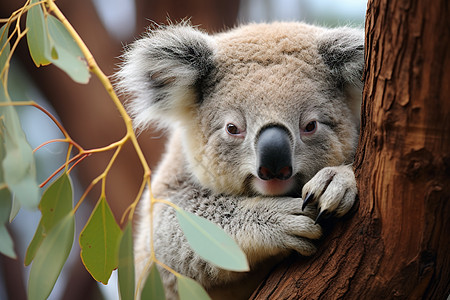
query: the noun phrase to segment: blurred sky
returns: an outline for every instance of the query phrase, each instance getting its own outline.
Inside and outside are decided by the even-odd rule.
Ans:
[[[241,3],[238,23],[259,22],[279,20],[290,21],[300,20],[310,23],[333,26],[340,25],[363,25],[367,2],[366,0],[258,0],[242,0]],[[135,7],[133,0],[93,0],[99,14],[111,34],[116,38],[120,40],[126,40],[135,30],[136,21],[134,17]]]
[[[244,22],[254,21],[258,22],[278,20],[292,21],[297,20],[305,21],[311,23],[335,26],[350,23],[363,23],[367,1],[363,0],[271,0],[245,0],[241,2],[240,20]]]

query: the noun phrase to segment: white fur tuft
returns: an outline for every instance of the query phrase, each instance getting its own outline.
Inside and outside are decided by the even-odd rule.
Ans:
[[[167,128],[179,120],[180,110],[188,110],[196,103],[196,83],[213,68],[212,57],[214,50],[214,40],[209,36],[192,27],[185,24],[166,26],[149,32],[142,38],[130,45],[123,56],[123,62],[119,71],[116,75],[116,85],[121,92],[131,97],[127,102],[127,108],[133,119],[135,128],[143,129],[152,123]]]
[[[339,81],[345,84],[349,84],[362,90],[362,75],[364,64],[364,31],[361,29],[346,27],[338,27],[340,28],[328,29],[318,37],[318,50],[327,65],[332,71]]]

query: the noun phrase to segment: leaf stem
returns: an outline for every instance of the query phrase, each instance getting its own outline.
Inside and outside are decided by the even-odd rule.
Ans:
[[[69,139],[51,139],[53,140],[49,140],[43,143],[34,149],[33,152],[34,153],[41,149],[43,147],[49,144],[57,142],[65,142],[69,143],[73,142]]]
[[[156,259],[155,262],[157,264],[164,268],[173,274],[177,277],[179,277],[184,276],[173,269],[162,262]]]
[[[146,160],[133,129],[131,117],[129,116],[114,90],[112,84],[108,78],[99,67],[90,51],[81,38],[56,5],[53,0],[47,0],[48,11],[53,13],[62,23],[80,48],[87,62],[89,69],[100,81],[106,90],[119,112],[126,126],[126,134],[122,140],[118,142],[122,144],[129,139],[132,143],[138,156],[144,171],[144,178],[150,177],[151,171]],[[109,147],[114,147],[113,144]],[[134,208],[131,209],[134,213]]]
[[[61,132],[62,132],[66,139],[71,141],[70,143],[74,145],[77,149],[81,151],[83,148],[74,141],[62,125],[50,112],[40,105],[34,101],[16,101],[12,102],[4,102],[0,103],[0,106],[32,106],[40,110],[50,118],[55,124]]]
[[[92,189],[98,182],[101,178],[101,175],[99,176],[93,180],[80,198],[80,199],[75,206],[73,210],[74,213],[78,210],[84,200],[88,194]]]
[[[179,210],[179,207],[175,204],[169,201],[162,199],[158,199],[152,198],[153,202],[157,203],[157,202],[166,204],[166,205],[170,206],[176,210]]]
[[[149,185],[150,184],[148,176],[145,176],[144,174],[143,180],[142,182],[139,190],[137,196],[131,205],[129,205],[122,215],[120,223],[123,224],[127,215],[129,215],[128,218],[128,219],[132,218],[132,216],[134,213],[136,207],[139,202],[142,195],[147,184]]]
[[[44,186],[54,177],[62,170],[71,163],[76,160],[80,158],[80,156],[82,155],[78,154],[71,159],[67,161],[56,170],[43,182],[38,186],[41,188]]]
[[[69,168],[68,173],[70,173],[74,167],[84,160],[86,158],[90,156],[90,154],[84,154],[83,156],[72,165],[73,166]]]
[[[120,152],[123,146],[123,143],[119,145],[118,146],[112,157],[109,162],[107,166],[102,174],[104,175],[102,181],[102,190],[101,195],[105,197],[106,197],[106,176],[109,172],[116,159]]]

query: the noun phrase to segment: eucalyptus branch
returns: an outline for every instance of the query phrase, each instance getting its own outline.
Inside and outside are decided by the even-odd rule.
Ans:
[[[126,138],[131,140],[132,143],[144,169],[144,173],[148,176],[150,176],[150,169],[141,149],[138,143],[137,138],[134,132],[131,117],[129,116],[114,90],[112,84],[108,78],[99,67],[90,51],[81,38],[56,5],[53,0],[48,0],[47,3],[50,12],[52,12],[63,24],[77,44],[80,48],[87,62],[90,71],[97,76],[106,90],[124,121],[126,128]]]

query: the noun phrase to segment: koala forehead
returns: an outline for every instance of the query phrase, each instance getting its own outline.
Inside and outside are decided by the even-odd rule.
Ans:
[[[316,37],[322,28],[316,27],[301,23],[272,23],[270,24],[252,24],[240,27],[230,31],[215,36],[217,47],[217,57],[224,67],[231,67],[236,64],[240,65],[248,63],[253,63],[265,66],[282,62],[289,58],[297,58],[297,62],[302,61],[311,64],[317,64],[318,55],[316,41]],[[296,60],[293,59],[289,62],[296,64]]]
[[[263,117],[268,123],[271,119],[280,121],[300,112],[307,113],[311,106],[321,106],[330,101],[329,94],[337,92],[329,82],[329,71],[318,51],[316,36],[321,32],[321,28],[299,23],[276,23],[272,24],[256,24],[240,27],[232,31],[215,36],[216,48],[214,57],[215,65],[215,71],[211,75],[209,92],[204,93],[203,113],[208,110],[217,110],[223,115],[230,111],[237,110],[249,117]]]

